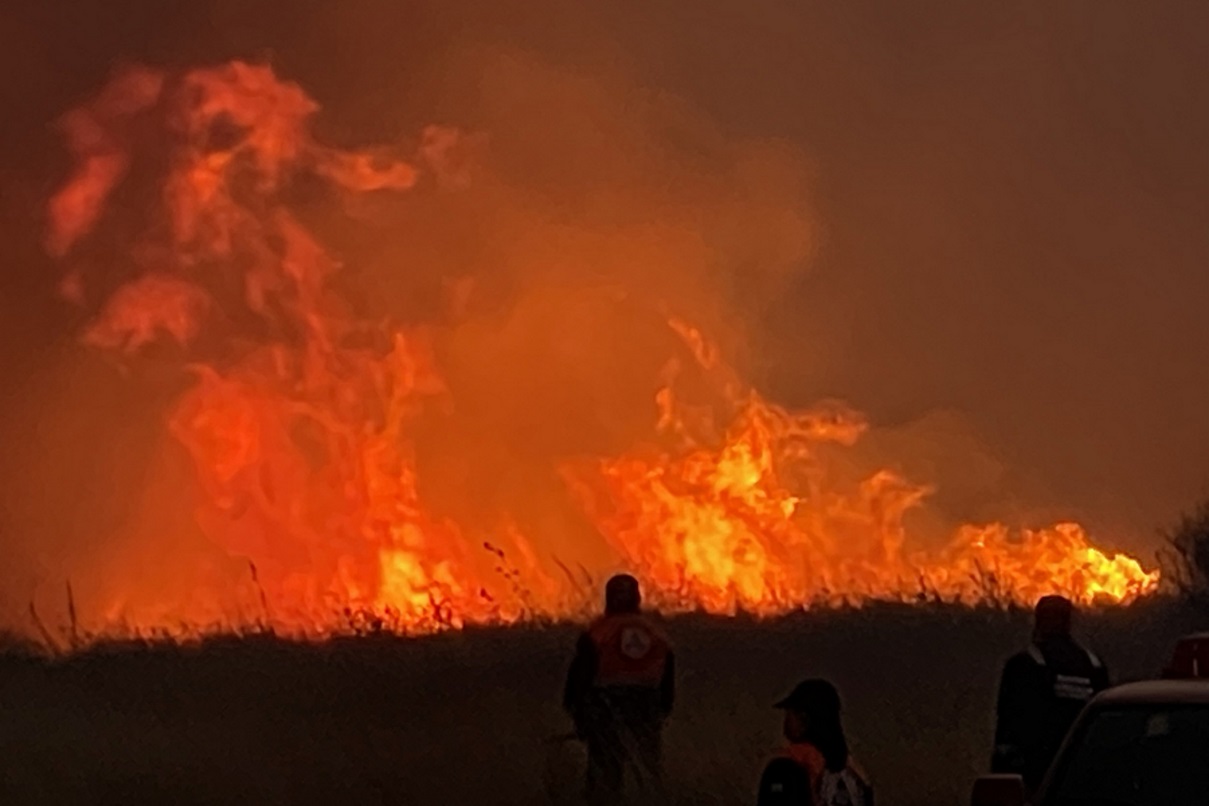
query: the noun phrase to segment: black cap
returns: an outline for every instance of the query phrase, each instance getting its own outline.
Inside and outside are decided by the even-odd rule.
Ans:
[[[637,579],[629,574],[617,574],[607,581],[605,591],[605,605],[607,613],[620,613],[635,612],[640,608],[641,602],[640,586]]]
[[[808,713],[819,713],[830,712],[838,714],[840,710],[840,699],[837,689],[829,682],[822,679],[808,679],[798,684],[786,697],[774,704],[774,708],[785,710]]]

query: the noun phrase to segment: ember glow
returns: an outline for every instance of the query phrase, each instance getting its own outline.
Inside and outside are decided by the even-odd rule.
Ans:
[[[269,67],[234,62],[177,76],[143,68],[119,73],[95,99],[64,117],[62,131],[77,165],[48,205],[47,251],[64,262],[63,294],[95,313],[82,338],[89,347],[118,355],[137,372],[141,355],[168,349],[191,380],[165,425],[191,457],[201,501],[196,517],[205,536],[229,556],[247,560],[268,619],[281,629],[318,633],[340,629],[366,613],[401,631],[574,614],[592,595],[592,581],[622,567],[637,574],[661,608],[770,614],[811,606],[931,597],[970,603],[988,599],[1027,603],[1057,590],[1081,601],[1127,601],[1155,590],[1159,577],[1128,556],[1105,554],[1074,523],[1023,531],[996,524],[963,526],[942,545],[913,536],[909,513],[924,506],[930,490],[885,469],[851,480],[842,457],[868,427],[860,414],[837,402],[793,412],[769,402],[728,367],[716,345],[678,310],[666,322],[678,345],[653,387],[650,437],[617,456],[566,455],[550,472],[607,548],[610,560],[585,568],[567,538],[525,533],[509,512],[496,512],[490,529],[427,502],[416,445],[425,411],[458,404],[441,372],[441,328],[363,319],[332,282],[344,266],[300,212],[300,187],[346,201],[365,194],[425,193],[473,182],[457,131],[436,126],[423,131],[407,149],[340,150],[318,143],[308,127],[319,107],[298,85],[278,79]],[[155,615],[134,615],[146,627],[234,612],[219,588],[207,609],[164,600]],[[120,217],[127,264],[102,270],[78,257]],[[127,205],[115,201],[149,144],[156,152],[151,205]],[[118,600],[106,616],[131,618]]]

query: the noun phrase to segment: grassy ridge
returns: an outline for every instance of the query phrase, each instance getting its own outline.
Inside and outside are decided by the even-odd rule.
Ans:
[[[386,636],[302,644],[268,637],[214,638],[197,646],[106,644],[54,662],[13,651],[0,657],[0,800],[6,803],[278,803],[535,804],[564,801],[574,790],[580,762],[578,745],[545,741],[568,728],[558,708],[561,679],[576,630],[574,626],[472,630],[412,640]],[[680,705],[667,734],[668,772],[681,803],[747,803],[761,762],[778,743],[779,720],[768,704],[804,674],[829,676],[842,688],[855,750],[874,777],[882,804],[941,806],[965,802],[970,780],[983,769],[988,752],[993,694],[999,665],[1028,636],[1027,614],[940,606],[879,605],[857,610],[805,613],[770,621],[687,616],[667,624],[680,656]],[[1080,630],[1120,680],[1151,676],[1161,667],[1177,635],[1205,625],[1190,606],[1158,600],[1085,615]]]

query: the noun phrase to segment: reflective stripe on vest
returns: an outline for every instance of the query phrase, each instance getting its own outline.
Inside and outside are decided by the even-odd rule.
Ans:
[[[658,687],[662,681],[669,652],[669,644],[660,631],[644,617],[638,614],[624,614],[604,617],[593,624],[587,632],[597,651],[597,668],[594,683],[598,687],[621,686]]]
[[[1056,675],[1053,687],[1053,694],[1060,699],[1070,699],[1084,701],[1091,699],[1094,693],[1092,684],[1089,678],[1078,676]]]
[[[1055,674],[1052,691],[1056,698],[1083,701],[1090,700],[1095,693],[1091,679],[1084,676]],[[1046,668],[1047,664],[1043,654],[1037,644],[1031,644],[1028,649],[1029,656],[1042,668]],[[1101,662],[1091,651],[1083,650],[1093,669],[1101,669]]]

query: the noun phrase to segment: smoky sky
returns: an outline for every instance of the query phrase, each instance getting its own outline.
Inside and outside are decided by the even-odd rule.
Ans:
[[[730,291],[746,327],[742,362],[769,397],[796,406],[827,397],[845,398],[879,424],[874,446],[910,447],[906,470],[943,476],[972,517],[1079,518],[1104,542],[1147,552],[1156,546],[1155,530],[1205,490],[1209,472],[1209,227],[1209,71],[1209,9],[1198,3],[961,4],[717,2],[505,3],[379,2],[201,2],[179,7],[150,2],[8,3],[0,14],[3,199],[0,329],[5,491],[0,491],[0,523],[7,532],[44,525],[55,535],[120,521],[144,478],[150,418],[177,391],[172,379],[129,390],[92,364],[68,376],[48,374],[47,365],[72,359],[71,338],[82,316],[55,298],[56,270],[40,253],[38,209],[67,166],[51,123],[99,87],[113,64],[136,61],[178,67],[236,57],[270,60],[280,74],[303,85],[325,107],[318,127],[329,140],[384,141],[433,121],[476,129],[492,122],[468,97],[480,82],[465,54],[506,48],[573,77],[624,76],[622,87],[685,104],[718,141],[758,140],[793,150],[808,173],[812,248],[771,280],[756,255],[733,270]],[[72,459],[29,477],[21,466],[46,452]],[[72,498],[100,486],[104,501],[85,514],[71,512]],[[91,403],[87,417],[67,417],[83,394]],[[626,115],[624,97],[609,112]]]

